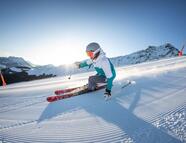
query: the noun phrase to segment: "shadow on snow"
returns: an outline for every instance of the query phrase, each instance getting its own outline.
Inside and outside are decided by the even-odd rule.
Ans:
[[[136,85],[128,87],[125,89],[117,89],[118,85],[114,91],[113,97],[109,102],[105,102],[103,98],[103,90],[98,91],[94,94],[87,94],[65,100],[65,101],[62,100],[57,102],[51,103],[47,106],[39,118],[38,123],[39,123],[45,120],[48,120],[57,116],[59,116],[74,110],[78,108],[86,110],[90,114],[100,117],[106,121],[113,124],[117,126],[127,134],[134,142],[149,143],[153,142],[163,143],[167,142],[176,143],[181,141],[162,131],[151,124],[136,116],[133,112],[141,96],[143,89],[157,92],[162,89],[169,88],[157,81],[152,82],[151,80],[143,78],[139,80]],[[124,96],[128,96],[129,95],[133,95],[133,100],[130,105],[127,109],[122,106],[117,99]]]

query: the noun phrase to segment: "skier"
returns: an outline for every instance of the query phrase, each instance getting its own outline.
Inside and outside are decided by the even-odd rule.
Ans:
[[[88,56],[89,56],[91,60],[87,60],[82,62],[77,62],[75,63],[79,69],[84,67],[93,65],[97,73],[98,74],[89,77],[88,82],[88,90],[96,90],[97,83],[106,83],[106,87],[104,95],[107,97],[111,97],[111,90],[113,85],[113,81],[116,76],[116,73],[114,67],[109,58],[106,57],[105,54],[98,43],[93,42],[93,43],[88,44],[86,48],[86,52]]]

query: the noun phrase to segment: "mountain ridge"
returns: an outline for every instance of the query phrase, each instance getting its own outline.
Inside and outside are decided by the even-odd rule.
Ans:
[[[92,67],[88,69],[87,68],[81,69],[77,69],[75,65],[73,64],[67,66],[65,65],[55,66],[50,64],[48,65],[40,66],[36,66],[34,65],[30,62],[25,61],[23,58],[19,57],[13,57],[11,56],[7,58],[3,57],[0,57],[0,68],[4,66],[5,67],[6,65],[6,69],[3,69],[2,72],[5,77],[9,83],[13,83],[15,81],[11,81],[13,80],[17,77],[21,78],[21,80],[15,80],[18,81],[24,81],[24,78],[25,79],[29,80],[28,76],[32,77],[31,80],[41,78],[45,78],[57,76],[62,76],[69,75],[77,73],[90,71],[94,69]],[[136,64],[149,61],[162,59],[163,58],[168,58],[178,56],[178,54],[179,50],[169,43],[166,43],[166,44],[158,46],[149,46],[147,49],[138,51],[128,55],[115,57],[110,58],[111,61],[115,67],[120,67],[120,66]],[[23,77],[21,76],[24,75]],[[7,79],[12,79],[10,80]]]

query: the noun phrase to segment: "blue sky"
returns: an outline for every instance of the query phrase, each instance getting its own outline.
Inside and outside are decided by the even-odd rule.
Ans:
[[[149,45],[153,45],[157,46],[168,42],[172,44],[177,48],[181,48],[183,44],[186,44],[186,0],[0,0],[0,56],[19,56],[24,58],[35,64],[51,64],[58,65],[82,60],[87,58],[85,51],[85,48],[88,43],[93,41],[98,42],[109,57],[124,55],[147,48]]]

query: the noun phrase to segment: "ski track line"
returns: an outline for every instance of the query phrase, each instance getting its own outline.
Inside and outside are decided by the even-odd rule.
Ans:
[[[11,125],[13,126],[5,127],[8,129],[22,126],[23,125],[27,125],[31,123],[38,121],[36,120],[32,121],[30,121],[26,123],[25,122],[21,123],[17,123],[17,125]],[[166,113],[163,114],[166,115],[176,112],[176,111],[174,108],[173,110]],[[85,131],[79,132],[78,133],[78,134],[82,135],[86,130]],[[97,138],[99,137],[93,136],[96,137],[97,141],[101,141]],[[70,143],[72,141],[73,142],[72,140],[69,140]],[[160,116],[164,115],[162,114],[160,115],[158,116]],[[32,139],[31,141],[27,141],[29,142],[33,141]],[[122,134],[118,135],[121,136],[122,136]],[[65,138],[63,138],[64,140],[65,142]],[[76,140],[73,140],[76,141],[77,141],[77,137]],[[69,134],[71,131],[70,129]],[[179,107],[182,108],[182,106]],[[153,120],[156,121],[156,119]],[[103,138],[103,136],[100,137]],[[50,139],[52,138],[50,137],[49,137]],[[54,141],[53,138],[52,141]],[[93,141],[92,138],[91,141]],[[178,107],[177,110],[179,109]],[[152,120],[151,123],[153,122]],[[57,133],[57,135],[56,138],[58,135]],[[67,139],[66,141],[68,142]],[[82,139],[81,141],[83,142]],[[142,130],[141,128],[140,130]],[[75,133],[77,134],[77,132]],[[112,134],[111,136],[113,136]],[[83,137],[85,137],[84,135]],[[25,139],[24,141],[26,141]],[[109,134],[108,135],[109,137]]]
[[[184,108],[186,108],[186,101],[185,103],[179,106],[176,107],[178,108],[173,108],[167,111],[165,111],[159,114],[155,114],[154,116],[150,116],[146,117],[148,116],[144,117],[144,120],[150,122],[148,123],[152,123],[156,121],[157,119],[162,117],[163,116],[171,114],[176,112]]]
[[[48,136],[40,137],[36,139],[34,137],[18,138],[16,134],[14,135],[11,134],[11,139],[9,136],[8,140],[10,140],[18,142],[23,142],[25,143],[25,141],[30,142],[28,143],[35,142],[49,142],[53,143],[58,141],[61,142],[110,142],[114,141],[116,142],[120,140],[124,140],[122,139],[127,137],[128,136],[116,135],[113,137],[113,135],[106,136],[100,135],[100,137],[98,138],[94,137],[94,136],[86,138],[84,136],[80,137],[76,137],[72,139],[70,136],[65,138],[59,138],[59,136]],[[16,138],[17,140],[17,141],[15,140]]]
[[[114,139],[115,141],[116,137],[118,141],[119,136],[121,140],[122,138],[121,139],[122,135],[123,134],[118,134],[113,132],[112,134],[107,134],[109,135],[105,134],[101,134],[98,136],[99,135],[95,136],[96,135],[91,136],[90,134],[86,136],[81,136],[83,135],[79,136],[74,136],[74,135],[73,133],[73,138],[72,140],[70,136],[66,136],[66,137],[64,136],[60,139],[62,140],[69,140],[69,142],[74,141],[80,140],[78,141],[87,140],[91,140],[91,142],[94,140],[99,140],[97,141],[108,139],[106,140]],[[56,138],[60,138],[58,137],[62,135],[60,134],[59,133],[57,137],[57,135],[55,136],[48,136],[48,137],[47,139],[46,135],[42,137],[42,136],[39,136],[40,140],[42,138],[45,140],[47,140],[53,138],[54,141]],[[26,138],[33,138],[32,136],[30,137],[27,136]]]
[[[185,141],[184,140],[184,139],[181,139],[178,137],[179,135],[172,134],[171,132],[166,132],[166,131],[162,129],[162,127],[163,124],[164,129],[165,128],[167,127],[168,128],[167,126],[164,126],[164,125],[168,124],[166,122],[162,122],[164,123],[162,124],[161,124],[160,128],[159,128],[156,126],[157,122],[162,120],[162,119],[164,120],[164,118],[172,115],[173,114],[177,114],[177,113],[181,111],[179,110],[183,110],[186,115],[186,106],[184,105],[181,106],[175,109],[165,113],[161,114],[157,116],[153,119],[149,121],[149,119],[147,122],[151,123],[154,127],[159,129],[164,132],[170,134],[171,136],[171,133],[174,137],[176,136],[178,140],[182,141],[181,142],[183,141],[184,143],[186,140],[186,136],[182,138],[185,138]],[[134,136],[138,136],[143,133],[147,133],[147,132],[151,131],[151,127],[147,128],[143,128],[143,127],[139,129],[138,129],[134,135]],[[173,130],[174,129],[174,125],[169,125],[172,126]],[[185,126],[186,128],[186,125]]]
[[[174,114],[177,114],[178,112],[178,111],[180,112],[181,109],[182,111],[183,109],[185,114],[185,108],[186,107],[180,109],[180,110],[171,112],[172,113],[164,113],[164,114],[163,116],[159,116],[157,117],[153,120],[148,123],[150,123],[157,128],[164,132],[169,134],[170,135],[174,136],[175,137],[182,142],[185,142],[186,140],[185,138],[186,136],[185,134],[184,137],[180,137],[180,134],[175,134],[174,129],[175,128],[174,125],[167,125],[167,122],[163,121],[165,122],[161,123],[161,126],[159,127],[158,128],[157,123],[161,122],[162,120],[166,120],[164,118],[171,116]],[[149,129],[147,128],[142,128],[138,130],[139,134],[141,132],[148,132]],[[172,129],[173,130],[168,130],[168,129]],[[182,130],[181,135],[183,132]],[[167,131],[165,130],[166,128],[167,130]]]
[[[143,106],[145,105],[143,104],[147,105],[151,105],[149,104],[155,103],[163,99],[166,99],[176,95],[178,93],[185,91],[186,87],[185,85],[184,88],[182,87],[176,90],[177,91],[173,91],[169,93],[168,93],[163,97],[155,98],[155,100],[144,102],[137,105],[138,107]]]
[[[94,135],[93,134],[92,138],[89,132],[87,136],[86,137],[83,133],[87,134],[85,133],[87,132],[80,133],[78,136],[73,134],[73,138],[72,140],[70,136],[69,136],[71,132],[70,130],[68,134],[64,134],[62,139],[61,140],[69,142],[77,142],[77,140],[81,142],[86,142],[90,140],[92,141],[90,142],[99,141],[103,140],[105,142],[113,140],[117,140],[116,141],[123,138],[123,134],[118,134],[118,132],[113,132],[114,130],[111,132],[106,134],[105,132],[102,132],[102,134],[98,133],[96,129],[92,130],[98,134]],[[61,130],[59,130],[59,134],[56,134],[58,130],[56,132],[55,130],[55,135],[51,137],[52,136],[47,136],[46,138],[46,135],[42,136],[43,135],[39,135],[40,140],[40,142],[43,137],[44,139],[44,143],[47,139],[47,141],[52,140],[50,141],[55,142],[55,140],[59,138],[61,134]],[[32,143],[34,137],[33,135],[35,134],[30,134],[30,136],[26,136],[26,140],[28,141],[28,138]],[[17,136],[16,132],[15,135],[14,134],[11,133],[11,136]],[[22,131],[19,133],[22,134]],[[99,127],[98,129],[100,130]],[[114,139],[113,137],[114,134]],[[104,135],[104,139],[103,137]],[[92,134],[92,131],[91,132]],[[85,139],[86,138],[88,139]],[[108,141],[105,141],[106,140]]]
[[[184,106],[184,107],[174,112],[167,114],[164,115],[159,118],[153,122],[153,125],[157,127],[159,129],[163,130],[164,132],[168,132],[173,136],[177,136],[175,137],[183,142],[186,142],[186,131],[185,133],[186,125],[186,115],[185,117],[186,113],[186,106]]]
[[[46,97],[46,98],[50,95],[43,94],[38,96],[23,97],[17,97],[20,98],[13,101],[17,103],[8,104],[7,102],[7,104],[3,104],[3,106],[0,106],[1,110],[3,108],[11,107],[9,106],[14,106],[21,103],[21,104],[27,102],[31,102],[34,98],[35,101],[37,99],[38,101],[38,99]],[[8,101],[8,98],[10,98],[10,97],[5,97],[7,98]],[[12,99],[13,98],[15,97],[11,97]],[[32,100],[30,100],[31,98]]]
[[[150,101],[147,101],[142,103],[138,103],[137,106],[138,107],[149,105],[153,103],[155,103],[161,101],[162,99],[166,99],[172,97],[170,96],[174,96],[179,93],[181,92],[185,93],[184,92],[186,88],[186,86],[182,86],[181,84],[181,87],[180,87],[175,90],[168,93],[164,94],[166,96],[160,97],[154,97],[154,99]],[[157,113],[157,115],[156,114],[155,112],[155,115],[152,117],[153,116],[145,117],[144,118],[149,121],[150,120],[155,117],[155,116],[160,116],[158,115],[163,113]],[[112,97],[117,99],[116,100],[120,101],[121,103],[122,101],[123,100],[118,98],[116,97],[118,96],[114,96]],[[175,85],[170,83],[169,83],[171,85]],[[186,105],[186,103],[183,104]],[[182,104],[181,106],[183,106]],[[173,109],[174,111],[174,108]]]
[[[83,137],[82,138],[84,138],[85,137],[84,134],[87,130],[84,131],[83,129],[83,132],[80,132],[78,131],[78,132],[76,132],[76,134],[78,133],[79,135],[83,135]],[[106,134],[104,136],[106,136],[106,138],[108,139],[108,136],[112,136],[111,138],[113,138],[113,134],[110,134],[108,133],[108,136],[106,136]],[[19,123],[19,124],[11,127],[20,127],[22,124]],[[116,134],[120,136],[124,136],[122,134],[120,134],[118,132]],[[93,132],[100,133],[98,132],[99,130],[96,130],[94,129],[95,131]],[[69,130],[69,135],[71,131],[71,129]],[[100,138],[103,138],[102,134]],[[93,136],[97,138],[98,141],[98,137],[95,136]],[[93,128],[91,127],[91,131]],[[59,135],[61,134],[61,132],[59,132],[60,134]],[[100,132],[103,132],[103,131],[100,131]],[[73,140],[70,140],[70,142]],[[26,124],[27,126],[28,124]],[[93,139],[91,139],[93,141]],[[75,141],[77,141],[76,139]],[[24,125],[25,125],[25,122]],[[105,139],[102,139],[105,140]],[[20,125],[18,126],[18,125]],[[58,135],[56,137],[58,136]],[[103,127],[103,126],[102,127]],[[104,127],[105,128],[105,127]],[[22,131],[21,132],[22,132]],[[68,135],[68,134],[67,134]],[[74,134],[75,135],[75,134]],[[28,137],[28,136],[27,136]],[[50,137],[51,138],[51,137]],[[90,138],[89,139],[90,139]],[[54,140],[53,140],[54,141]]]
[[[108,141],[108,139],[106,140],[104,140],[104,138],[99,140],[93,139],[95,140],[91,140],[91,141],[87,139],[86,141],[83,137],[80,142],[76,141],[78,140],[74,140],[66,139],[67,140],[53,138],[43,139],[44,140],[39,139],[34,141],[34,143],[67,143],[65,142],[69,143],[67,142],[71,143],[88,143],[92,142],[93,143],[93,142],[106,143],[116,143],[120,142],[123,143],[124,139],[123,139],[119,137],[118,138],[110,139],[110,137]],[[23,138],[20,139],[19,137],[19,139],[15,137],[13,138],[11,138],[3,141],[5,141],[5,143],[9,142],[8,143],[32,143],[33,141],[32,139],[26,140]],[[126,141],[125,143],[127,143]]]
[[[2,127],[0,127],[0,131],[6,129],[10,129],[15,128],[26,125],[30,124],[34,124],[32,123],[39,121],[37,120],[30,120],[32,121],[27,121],[19,122],[15,124],[10,125]]]
[[[80,139],[82,138],[78,138],[78,137],[74,140],[68,140],[68,136],[67,139],[67,141],[65,138],[63,138],[65,142],[65,139],[68,143],[68,141],[71,142],[75,141],[74,142],[78,140],[76,139],[78,139],[82,141],[83,142],[85,142]],[[176,111],[180,109],[179,108],[176,110],[171,111],[173,112],[166,113],[162,116],[173,113],[174,112],[178,112]],[[59,135],[60,137],[61,132],[59,132],[59,134],[55,134],[54,140],[53,138],[52,141],[55,141],[55,138],[59,137],[57,136]],[[140,130],[149,130],[145,128],[144,128],[140,128]],[[99,138],[96,138],[95,142],[96,140],[99,141],[100,141]],[[66,134],[68,135],[71,131],[71,128],[69,131],[70,132]],[[90,138],[88,139],[91,139],[92,142],[94,140],[94,137],[93,140]],[[81,136],[84,132],[83,130],[83,133],[80,133]],[[121,135],[123,134],[119,135],[117,136],[123,136]],[[51,139],[50,135],[48,139],[50,138]],[[103,138],[102,134],[101,137],[102,138]],[[44,138],[47,136],[43,136]],[[21,133],[19,134],[22,134],[22,130]],[[109,138],[107,137],[106,137],[107,139]],[[24,141],[26,140],[24,139],[23,139]],[[84,135],[83,138],[85,137]],[[30,140],[33,141],[32,139]],[[182,108],[181,106],[180,108]],[[30,136],[32,137],[32,135]],[[16,134],[15,135],[16,137]],[[109,134],[108,135],[109,137]]]
[[[18,103],[17,101],[16,103],[1,107],[0,112],[1,113],[2,113],[15,110],[19,110],[20,108],[27,107],[38,104],[46,102],[46,98],[49,96],[47,95],[42,96],[44,95],[36,97],[32,97],[21,102],[22,101],[19,101],[23,99],[17,99]],[[19,105],[19,107],[15,107],[15,105]],[[10,108],[12,109],[7,109],[3,110],[5,108]],[[40,99],[44,99],[40,101],[37,100]],[[14,109],[11,108],[12,106],[13,108]],[[31,99],[33,100],[30,100]],[[35,102],[36,101],[38,102]]]
[[[25,142],[23,143],[30,142],[28,143],[33,142],[46,142],[44,141],[49,142],[55,142],[59,141],[60,143],[60,141],[69,142],[76,142],[78,141],[83,142],[87,142],[91,140],[91,142],[98,142],[96,141],[100,142],[99,136],[98,135],[97,139],[95,135],[92,139],[91,137],[87,138],[89,140],[85,140],[84,137],[86,137],[82,134],[85,132],[79,134],[84,136],[81,136],[83,137],[78,136],[73,139],[70,139],[70,137],[60,139],[59,137],[61,133],[60,128],[59,130],[59,134],[56,134],[57,131],[55,131],[55,136],[50,136],[46,137],[45,135],[43,136],[38,135],[40,136],[38,137],[44,137],[45,139],[41,141],[41,139],[37,140],[33,135],[35,134],[31,134],[30,138],[27,134],[26,139],[24,138],[20,139],[22,138],[16,137],[19,139],[15,140],[17,139],[13,137],[12,136],[12,132],[11,135],[11,139],[9,138],[10,136],[8,136],[9,140],[8,138],[9,141],[18,142]],[[125,140],[122,138],[125,138],[123,134],[117,134],[118,138],[117,139],[115,135],[115,137],[113,140],[113,135],[111,134],[110,133],[111,137],[107,137],[109,136],[109,132],[107,136],[100,135],[100,138],[104,141],[102,142],[107,142],[114,141],[114,139],[117,143],[118,140]],[[149,130],[145,128],[140,128],[139,130],[147,131]],[[172,112],[176,112],[178,109],[177,110],[173,110]],[[69,129],[69,133],[70,133],[72,129]],[[164,115],[172,113],[170,112],[168,113],[167,113]],[[21,129],[20,134],[22,134],[22,130]],[[15,133],[15,137],[19,134],[17,134]],[[98,131],[94,130],[92,131],[96,132]],[[136,134],[138,135],[138,131]],[[29,125],[27,124],[26,124],[24,125]],[[87,131],[86,129],[85,131]],[[67,135],[69,135],[68,133]]]
[[[40,101],[37,100],[37,102],[31,102],[31,100],[29,104],[28,104],[17,107],[5,110],[1,111],[0,112],[1,113],[10,112],[8,111],[13,111],[21,109],[32,106],[38,104],[40,104],[46,102],[46,99],[44,99]],[[27,101],[26,103],[28,103]]]
[[[17,123],[12,125],[1,127],[0,129],[6,129],[10,128],[17,127],[24,125],[27,125],[34,122],[37,122],[39,120],[33,120],[29,121],[25,121]],[[53,122],[55,125],[56,121],[50,121],[50,124]],[[86,119],[81,119],[80,117],[80,120],[88,120]],[[80,131],[81,131],[81,128],[77,129]],[[61,122],[66,122],[66,121],[58,121]],[[91,127],[92,130],[94,127]],[[90,118],[92,117],[88,117],[86,118]],[[106,127],[104,126],[102,125],[102,127]],[[63,113],[66,114],[68,113]],[[67,123],[68,122],[70,121],[67,121]],[[62,113],[61,115],[63,115]],[[12,121],[14,121],[13,119]],[[76,121],[75,119],[74,121]],[[78,118],[78,120],[79,120],[79,119]],[[108,125],[107,124],[107,126],[108,126]],[[71,130],[70,131],[71,133]]]
[[[170,113],[175,112],[176,109],[176,111],[184,107],[186,107],[186,102],[182,103],[184,104],[177,106],[176,108],[174,107],[168,109],[170,110],[159,113],[154,113],[154,115],[152,116],[143,116],[144,120],[149,122],[150,123],[151,123],[155,120],[157,120],[155,119],[165,115],[166,114]]]
[[[59,135],[55,133],[55,136],[47,136],[46,138],[46,134],[44,137],[43,135],[44,141],[43,139],[44,143],[46,141],[48,142],[50,140],[53,142],[55,142],[57,138],[58,139],[67,142],[77,142],[77,140],[80,142],[87,142],[88,140],[88,143],[91,139],[91,143],[92,142],[96,141],[95,142],[99,141],[99,143],[102,139],[105,142],[111,142],[109,141],[113,140],[111,141],[116,140],[114,141],[121,140],[123,137],[122,133],[121,135],[116,133],[116,134],[117,135],[112,134],[108,134],[107,136],[104,134],[103,133],[96,137],[95,135],[91,137],[90,135],[86,137],[88,137],[86,140],[85,137],[82,133],[81,136],[75,136],[72,140],[70,136],[67,136],[65,135],[62,139],[60,138],[59,137],[61,133],[61,131]],[[32,137],[26,136],[26,139],[21,139],[25,141],[23,142],[28,141],[33,142],[34,139],[32,139],[36,137],[33,137],[33,135],[30,136]],[[11,134],[11,139],[12,137],[12,135],[14,136],[18,136],[17,135],[16,133],[15,135]],[[43,138],[41,137],[43,136],[39,136],[39,138]],[[36,141],[38,140],[34,141],[34,142],[38,142]],[[22,134],[22,133],[23,132],[19,133]],[[39,139],[40,141],[42,140],[40,139]],[[114,135],[114,139],[113,136],[113,135]],[[19,140],[20,142],[20,137]],[[66,136],[66,138],[64,137]]]
[[[89,133],[84,132],[84,134],[80,133],[82,134],[74,134],[73,132],[73,138],[88,138],[94,140],[92,139],[96,139],[95,138],[100,140],[104,135],[104,138],[107,138],[112,135],[113,136],[122,136],[124,135],[123,132],[114,132],[114,130],[109,132],[96,132],[96,130],[93,131],[95,132],[90,131]],[[62,136],[64,140],[67,139],[71,138],[70,137],[70,134],[66,134],[61,135],[62,130],[58,130],[54,132],[55,134],[54,136],[53,134],[52,137],[56,138],[58,138]],[[44,138],[46,139],[47,138],[46,135],[48,134],[42,134],[38,136],[37,135],[33,133],[28,133],[30,134],[26,135],[26,138],[36,138],[34,137]],[[12,132],[8,132],[9,134],[17,136],[21,134],[21,131],[20,133],[16,131],[18,133],[14,133],[12,130]],[[50,139],[51,137],[51,136],[48,136]],[[94,134],[92,137],[91,134]],[[25,131],[27,131],[26,129]],[[70,131],[68,132],[70,133]],[[6,133],[5,131],[4,133]],[[95,134],[96,133],[98,134]]]

